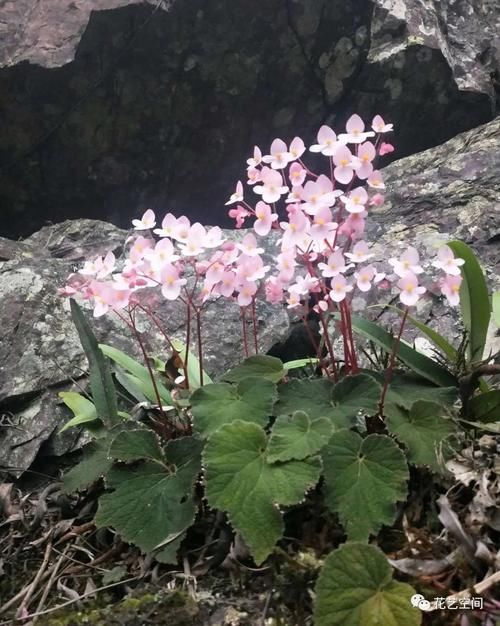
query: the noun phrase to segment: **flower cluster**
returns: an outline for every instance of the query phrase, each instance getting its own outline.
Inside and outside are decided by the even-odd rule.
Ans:
[[[138,291],[156,287],[167,300],[180,299],[199,313],[205,302],[214,296],[234,299],[242,309],[254,304],[259,294],[272,303],[285,302],[290,309],[312,305],[319,316],[332,311],[340,316],[345,346],[349,343],[350,307],[355,291],[365,293],[377,286],[387,289],[391,284],[398,289],[401,303],[406,307],[414,306],[426,289],[422,281],[431,266],[442,273],[437,283],[451,306],[458,304],[462,259],[456,259],[448,245],[439,248],[436,260],[424,267],[415,248],[409,247],[397,258],[391,258],[384,269],[374,263],[374,252],[365,238],[366,221],[372,208],[383,204],[385,184],[382,174],[376,167],[377,158],[395,149],[382,138],[394,129],[377,114],[368,128],[357,114],[347,120],[345,132],[337,135],[330,126],[322,125],[309,151],[325,157],[325,172],[314,173],[305,163],[306,144],[297,136],[288,144],[277,137],[265,155],[257,145],[247,163],[247,187],[256,197],[254,202],[246,200],[246,187],[241,180],[226,203],[238,229],[250,220],[252,229],[243,238],[227,241],[219,227],[208,228],[197,222],[167,213],[158,225],[154,211],[148,209],[141,218],[132,221],[136,235],[130,238],[127,256],[118,267],[113,253],[86,262],[79,271],[71,275],[60,293],[92,300],[96,318],[111,310],[118,311],[139,302]],[[267,236],[276,230],[278,247],[272,263],[266,264],[257,238]],[[351,364],[355,362],[351,332]]]

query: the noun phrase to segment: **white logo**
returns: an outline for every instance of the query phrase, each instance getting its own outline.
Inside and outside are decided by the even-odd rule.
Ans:
[[[423,611],[429,611],[431,608],[431,603],[427,600],[425,599],[423,595],[419,594],[415,594],[411,597],[410,601],[413,607],[418,608]]]

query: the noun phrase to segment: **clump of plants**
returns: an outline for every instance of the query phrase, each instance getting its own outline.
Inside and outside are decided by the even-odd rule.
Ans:
[[[250,227],[244,236],[230,239],[217,227],[208,228],[169,213],[159,222],[151,209],[133,223],[136,234],[130,238],[126,258],[118,262],[112,253],[88,261],[70,277],[61,294],[71,297],[72,314],[90,363],[91,398],[70,391],[60,395],[76,415],[65,427],[85,425],[94,437],[83,461],[66,475],[67,491],[82,489],[104,476],[105,491],[100,497],[95,521],[98,526],[114,528],[121,537],[162,562],[173,563],[189,528],[206,512],[206,505],[224,514],[258,567],[272,557],[284,534],[284,517],[314,489],[322,503],[341,522],[347,541],[328,556],[316,587],[315,618],[317,626],[421,623],[422,612],[409,601],[415,590],[408,584],[394,580],[383,550],[369,543],[385,526],[392,526],[407,495],[411,467],[439,474],[469,425],[493,421],[500,404],[498,390],[490,389],[484,377],[497,371],[484,351],[491,307],[483,273],[472,251],[459,240],[437,247],[435,258],[424,258],[415,247],[408,247],[382,265],[373,263],[372,245],[365,238],[365,225],[372,209],[384,203],[384,181],[375,161],[394,148],[383,139],[393,128],[377,114],[368,129],[359,115],[352,115],[341,135],[322,125],[309,151],[324,156],[324,170],[313,172],[306,163],[307,147],[298,136],[289,144],[275,138],[267,155],[257,147],[248,162],[246,188],[240,180],[227,203],[237,228]],[[319,321],[320,339],[309,336],[317,356],[290,364],[260,353],[255,303],[260,299],[290,308],[307,325],[311,314]],[[213,298],[225,298],[228,306],[239,307],[242,323],[242,362],[214,382],[205,371],[202,329],[204,309]],[[467,338],[458,348],[414,317],[415,306],[426,291],[461,309]],[[98,344],[77,301],[92,304],[94,316],[117,315],[137,340],[144,356],[141,364],[113,347]],[[391,289],[398,291],[400,323],[394,335],[366,317],[353,314],[352,297],[377,289],[383,302]],[[186,335],[182,343],[165,333],[155,309],[159,298],[182,301],[186,312]],[[146,316],[165,336],[165,359],[148,354],[136,322],[138,313]],[[403,339],[406,326],[415,325],[436,347],[436,359],[419,352]],[[361,358],[359,339],[369,340],[386,354],[385,367],[366,367]],[[132,414],[118,410],[116,385],[134,398],[143,410]],[[275,237],[276,255],[266,265],[260,240]],[[290,370],[312,366],[310,377],[291,378]]]

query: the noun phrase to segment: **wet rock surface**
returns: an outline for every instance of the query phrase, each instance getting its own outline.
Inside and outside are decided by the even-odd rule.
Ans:
[[[232,2],[192,0],[174,1],[77,0],[67,3],[60,0],[9,0],[0,7],[0,108],[4,126],[0,142],[0,207],[3,215],[2,234],[13,238],[30,234],[46,223],[81,217],[104,219],[124,228],[139,211],[149,207],[183,213],[207,223],[227,224],[224,204],[254,143],[266,148],[275,135],[289,140],[296,134],[311,142],[321,122],[341,126],[353,110],[368,118],[379,112],[396,124],[399,157],[439,144],[460,132],[492,119],[496,109],[495,83],[498,77],[497,26],[500,12],[494,3],[475,1],[424,5],[416,0],[378,0],[350,3],[339,0],[270,0],[257,8],[251,0]]]

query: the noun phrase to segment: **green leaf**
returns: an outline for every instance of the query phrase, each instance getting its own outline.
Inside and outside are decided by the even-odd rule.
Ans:
[[[342,415],[344,422],[352,425],[358,415],[373,415],[377,413],[382,387],[370,376],[366,374],[360,374],[353,376],[347,376],[334,386],[332,395],[332,399],[338,413]]]
[[[180,357],[185,364],[187,358],[187,367],[189,387],[192,390],[199,388],[201,384],[200,377],[200,363],[197,357],[192,352],[187,350],[187,346],[179,340],[172,339],[171,342],[175,350],[180,353]],[[203,376],[204,384],[212,384],[213,381],[204,369],[203,371]]]
[[[106,478],[107,486],[113,490],[100,498],[98,511],[95,520],[99,527],[112,526],[126,540],[136,545],[145,552],[161,550],[155,557],[165,562],[171,562],[187,528],[193,523],[196,511],[196,507],[193,498],[193,487],[201,466],[199,454],[200,444],[192,438],[183,438],[182,444],[173,444],[172,450],[183,449],[184,464],[172,472],[156,463],[146,462],[137,467],[132,466],[116,467],[109,471]]]
[[[443,415],[444,411],[442,406],[433,402],[419,400],[412,404],[409,410],[402,407],[390,404],[386,405],[386,422],[389,430],[402,443],[407,447],[407,458],[413,464],[421,466],[428,466],[436,471],[442,471],[444,465],[440,461],[443,455],[443,443],[456,433],[456,427],[454,423]]]
[[[417,319],[407,314],[407,321],[423,333],[452,363],[456,362],[458,356],[458,352],[454,346],[448,342],[448,340],[442,335]],[[404,314],[404,310],[398,307],[386,304],[381,305],[371,305],[379,307],[378,306],[392,310],[402,317]]]
[[[95,405],[89,400],[79,393],[75,392],[60,392],[58,395],[74,414],[74,417],[70,420],[61,428],[59,432],[62,432],[71,427],[94,421],[98,419]]]
[[[248,377],[259,377],[264,378],[272,382],[278,382],[287,374],[280,359],[267,355],[256,355],[246,359],[243,363],[232,369],[222,376],[222,380],[235,383],[239,382]]]
[[[114,367],[116,379],[119,383],[128,393],[133,398],[139,403],[146,402],[151,402],[141,389],[141,384],[137,383],[138,379],[132,375],[127,373],[119,366],[116,363]],[[156,399],[154,401],[156,404]]]
[[[418,352],[405,342],[401,340],[397,354],[398,358],[416,373],[439,386],[446,387],[457,386],[457,380],[451,373],[430,358]],[[353,330],[383,348],[387,353],[391,353],[396,339],[392,335],[375,323],[356,316],[352,316],[352,324]]]
[[[319,364],[320,360],[317,358],[308,357],[306,358],[289,361],[283,364],[283,369],[287,371],[291,370],[305,367],[310,366],[315,366]]]
[[[422,619],[422,612],[411,605],[411,598],[415,591],[409,584],[393,581],[391,573],[391,569],[383,552],[376,546],[353,542],[345,544],[328,555],[317,582],[315,590],[316,594],[314,613],[314,622],[316,626],[420,626]]]
[[[107,473],[113,464],[113,459],[108,455],[109,445],[109,440],[107,438],[97,440],[90,443],[85,446],[82,461],[66,473],[63,480],[64,492],[69,493],[84,489],[89,486]]]
[[[492,296],[492,314],[495,325],[500,329],[500,292],[495,292]]]
[[[252,422],[262,425],[266,424],[272,412],[273,405],[276,399],[276,385],[269,380],[256,377],[243,378],[237,386],[226,383],[219,383],[206,385],[196,390],[191,397],[191,402],[194,427],[195,431],[206,437],[210,435],[222,426],[236,420]]]
[[[109,455],[117,460],[125,462],[137,461],[142,459],[164,463],[165,459],[159,444],[159,440],[156,434],[150,429],[134,429],[120,432],[113,440],[109,448]]]
[[[488,392],[480,394],[472,398],[469,404],[469,409],[474,419],[481,422],[489,422],[500,421],[500,389],[495,389]]]
[[[296,411],[291,417],[284,415],[277,418],[273,426],[268,446],[267,462],[286,461],[293,459],[301,460],[318,452],[330,439],[332,432],[332,425],[329,419],[322,417],[311,420],[307,414],[302,411]]]
[[[71,298],[70,302],[72,317],[80,338],[81,344],[89,363],[89,377],[92,396],[96,409],[98,417],[101,418],[106,427],[111,427],[119,422],[116,394],[110,369],[108,363],[98,345],[98,343],[80,307],[76,301]]]
[[[320,476],[321,466],[319,458],[315,457],[300,461],[295,460],[282,463],[270,464],[267,459],[267,439],[265,431],[259,425],[247,422],[236,421],[221,428],[212,435],[207,443],[203,457],[206,470],[206,494],[209,505],[227,512],[230,521],[234,528],[238,530],[249,547],[256,563],[261,564],[271,552],[283,533],[283,519],[278,505],[295,505],[302,500],[306,491],[315,485]]]
[[[328,417],[335,429],[353,426],[350,420],[346,420],[344,414],[334,407],[332,398],[334,383],[328,379],[322,378],[317,379],[299,380],[294,379],[282,384],[278,387],[279,398],[274,408],[274,415],[291,415],[297,410],[307,413],[311,419],[316,419],[322,417]]]
[[[406,484],[409,474],[404,453],[390,437],[384,435],[372,434],[363,439],[357,433],[347,430],[335,432],[322,454],[326,489],[325,498],[327,504],[333,512],[337,512],[349,538],[356,540],[367,540],[370,534],[375,534],[381,526],[393,523],[396,513],[396,502],[405,499],[407,492]]]
[[[427,380],[419,376],[409,373],[395,372],[389,386],[386,398],[386,404],[396,404],[408,408],[418,400],[427,400],[435,402],[445,407],[453,406],[458,397],[458,387],[452,387],[445,388],[435,386]],[[377,372],[371,371],[367,373],[382,385],[384,382],[384,375]]]
[[[157,399],[148,369],[120,350],[111,346],[104,344],[98,344],[105,355],[134,377],[130,379],[136,384],[144,395],[152,402],[157,403]],[[155,381],[163,405],[169,406],[173,404],[170,392],[155,375]],[[136,379],[140,381],[140,386]]]
[[[490,317],[490,304],[486,280],[480,264],[472,249],[463,242],[455,240],[447,244],[452,250],[456,257],[464,259],[465,263],[462,267],[463,280],[460,289],[460,304],[464,325],[469,334],[469,357],[471,362],[480,361],[483,357]]]

